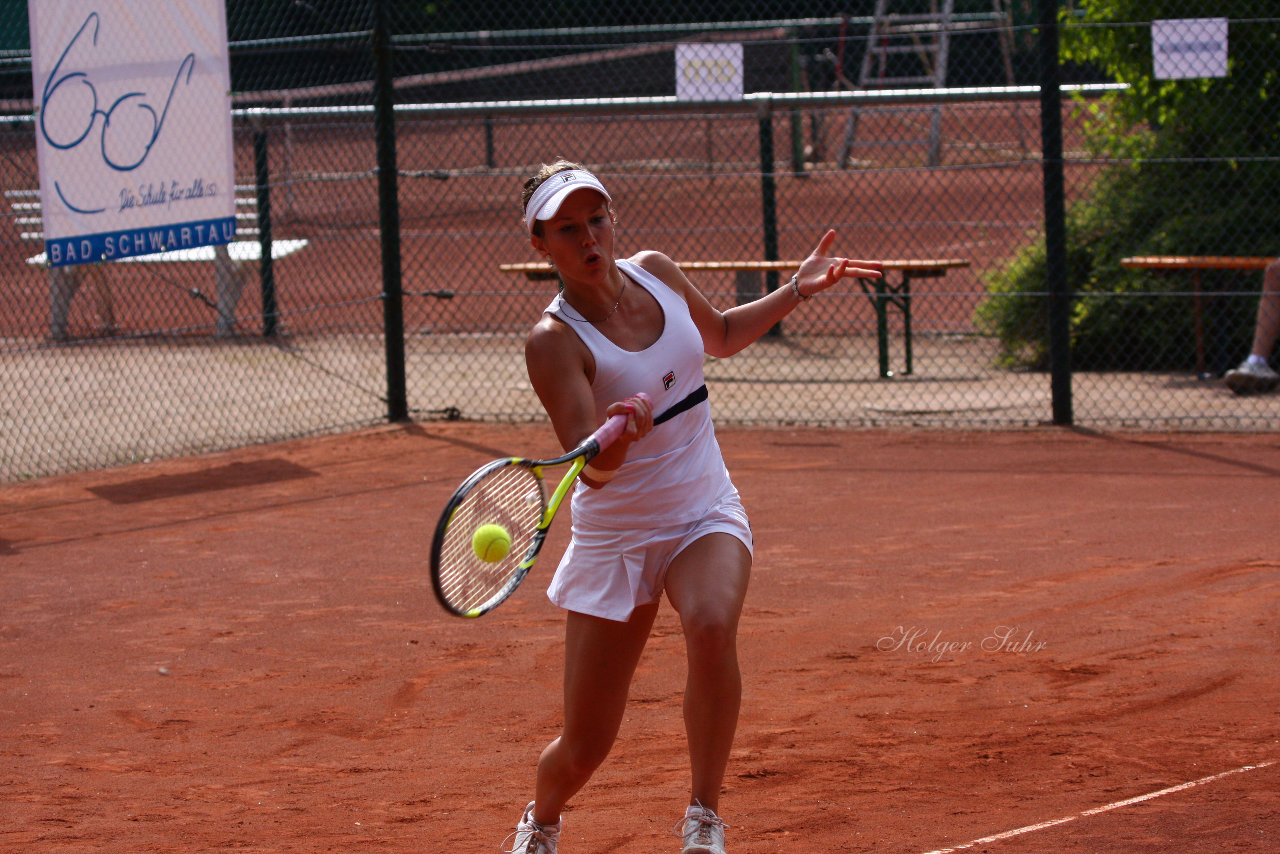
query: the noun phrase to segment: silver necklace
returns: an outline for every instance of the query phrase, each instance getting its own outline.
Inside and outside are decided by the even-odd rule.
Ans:
[[[614,305],[604,317],[599,320],[589,320],[584,317],[576,317],[566,314],[565,316],[576,322],[585,323],[603,323],[610,319],[618,309],[627,284],[627,279],[624,275],[622,286],[620,289],[618,298]],[[582,314],[564,297],[562,297],[569,306],[577,313]]]

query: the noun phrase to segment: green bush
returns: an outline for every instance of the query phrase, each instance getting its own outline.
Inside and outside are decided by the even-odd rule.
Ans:
[[[1119,262],[1126,256],[1189,254],[1243,255],[1266,254],[1280,236],[1276,205],[1266,197],[1280,187],[1280,167],[1252,168],[1246,178],[1226,164],[1185,164],[1146,160],[1107,169],[1095,181],[1087,201],[1071,206],[1067,218],[1067,277],[1075,296],[1071,317],[1072,365],[1084,370],[1185,370],[1194,366],[1195,317],[1192,306],[1193,277],[1188,273],[1163,273],[1124,269]],[[990,298],[979,307],[975,319],[978,328],[1001,341],[1000,362],[1006,368],[1046,369],[1048,354],[1045,283],[1047,272],[1043,240],[1037,240],[986,279]],[[1201,272],[1202,291],[1243,293],[1247,296],[1215,299],[1207,333],[1225,336],[1214,346],[1242,354],[1249,344],[1261,273]],[[1199,208],[1185,204],[1184,197],[1207,199]]]
[[[1067,279],[1074,295],[1071,323],[1073,365],[1083,369],[1185,369],[1194,365],[1194,313],[1191,308],[1192,275],[1144,272],[1122,268],[1120,260],[1129,255],[1275,255],[1280,240],[1280,102],[1280,73],[1272,62],[1280,45],[1280,26],[1270,21],[1233,24],[1230,33],[1230,72],[1227,78],[1165,81],[1152,79],[1149,28],[1111,25],[1160,17],[1152,0],[1098,0],[1062,31],[1065,58],[1098,64],[1131,89],[1076,108],[1087,111],[1086,136],[1089,156],[1107,163],[1067,216]],[[1038,369],[1047,366],[1046,263],[1042,238],[1034,241],[986,282],[991,297],[974,316],[978,328],[1000,338],[1002,365]],[[1202,290],[1245,292],[1245,296],[1215,299],[1206,315],[1214,345],[1238,354],[1248,349],[1261,274],[1201,273]],[[1207,0],[1190,0],[1179,7],[1179,17],[1221,15],[1221,5]],[[1232,16],[1247,17],[1250,9],[1262,16],[1261,0],[1232,3]]]

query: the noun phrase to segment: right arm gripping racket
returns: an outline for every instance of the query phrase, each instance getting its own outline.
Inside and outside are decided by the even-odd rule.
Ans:
[[[446,504],[435,531],[430,556],[430,573],[435,594],[445,609],[458,616],[476,618],[494,609],[513,593],[534,565],[555,515],[583,467],[626,430],[627,414],[614,415],[572,451],[552,460],[533,460],[515,457],[497,459],[479,468],[457,488]],[[473,535],[483,525],[500,525],[510,536],[510,548],[505,556],[495,561],[484,560],[473,548]],[[548,501],[543,478],[544,469],[566,464],[570,465]]]

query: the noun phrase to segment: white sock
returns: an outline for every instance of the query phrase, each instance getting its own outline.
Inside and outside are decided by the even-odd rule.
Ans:
[[[1266,357],[1260,356],[1256,354],[1250,354],[1247,359],[1247,362],[1251,364],[1264,366],[1268,365],[1268,361]]]

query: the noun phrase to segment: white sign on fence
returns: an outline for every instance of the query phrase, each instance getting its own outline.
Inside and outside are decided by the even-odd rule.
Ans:
[[[679,100],[710,101],[741,100],[743,93],[743,47],[741,43],[725,43],[721,44],[678,44],[675,49],[676,73],[676,95]]]
[[[1224,77],[1228,74],[1228,19],[1224,18],[1158,20],[1152,21],[1152,36],[1155,79],[1174,79]]]
[[[224,0],[185,0],[161,3],[130,0],[29,0],[37,147],[46,256],[51,267],[87,263],[230,242],[235,236],[234,164],[230,108],[230,84]]]

